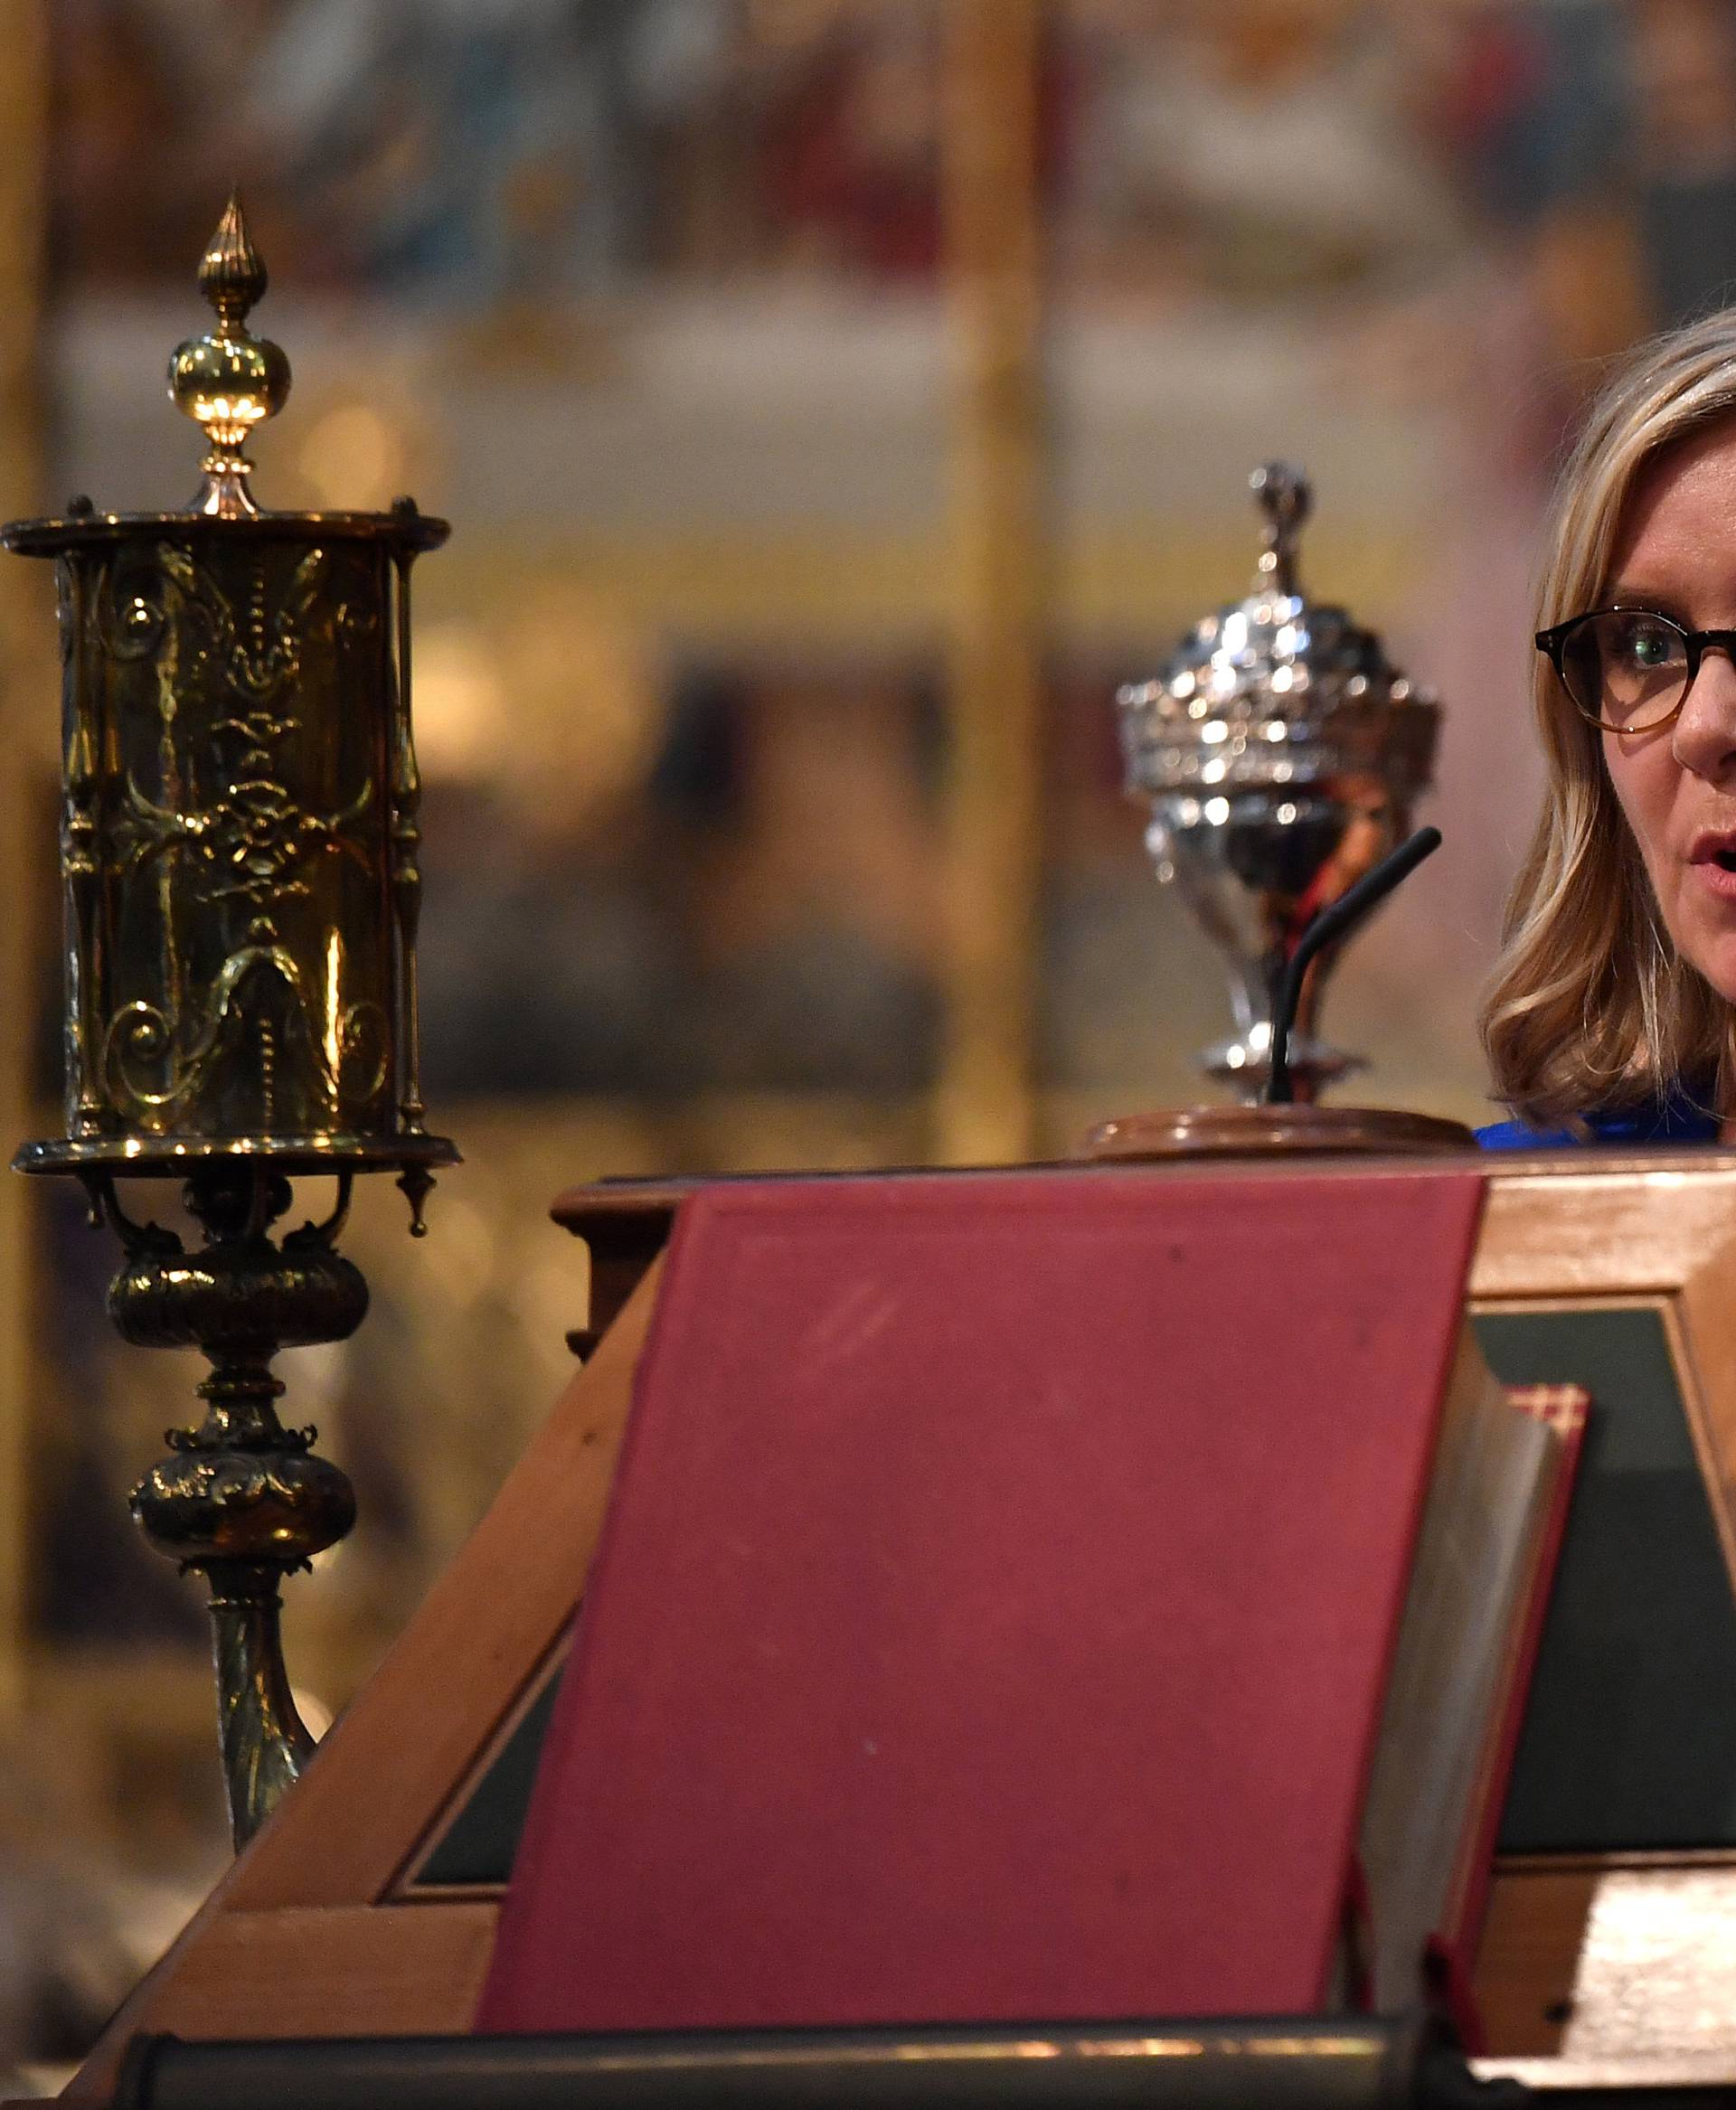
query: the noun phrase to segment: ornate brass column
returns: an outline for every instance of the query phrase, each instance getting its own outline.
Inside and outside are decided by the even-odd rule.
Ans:
[[[129,1342],[199,1349],[209,1361],[202,1423],[179,1431],[132,1494],[133,1514],[151,1545],[209,1583],[226,1784],[236,1844],[252,1835],[311,1750],[285,1676],[278,1630],[279,1581],[346,1533],[355,1513],[348,1479],[312,1450],[316,1432],[280,1424],[278,1350],[348,1337],[366,1313],[364,1279],[335,1249],[356,1173],[396,1170],[418,1234],[434,1169],[458,1154],[423,1128],[415,1015],[420,787],[410,724],[409,570],[448,530],[403,498],[386,514],[260,512],[251,495],[246,438],[288,394],[288,360],[246,326],[267,276],[232,199],[198,270],[216,324],[173,354],[169,393],[207,438],[201,488],[185,512],[117,516],[74,499],[65,518],[0,528],[5,548],[56,561],[63,666],[61,862],[65,920],[65,1134],[23,1146],[19,1170],[76,1173],[125,1248],[108,1310]],[[193,1245],[131,1202],[140,1182],[177,1178],[200,1235]],[[300,1175],[334,1175],[336,1200],[324,1218],[273,1237]]]

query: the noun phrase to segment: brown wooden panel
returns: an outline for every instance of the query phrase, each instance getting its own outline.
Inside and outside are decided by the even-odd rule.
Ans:
[[[1580,1866],[1569,1870],[1500,1870],[1495,1875],[1473,1979],[1474,1994],[1486,2028],[1489,2055],[1496,2057],[1554,2056],[1560,2049],[1586,1925],[1600,1871],[1597,1867]]]
[[[1531,1162],[1523,1172],[1493,1163],[1483,1235],[1473,1269],[1471,1294],[1478,1299],[1675,1291],[1736,1239],[1736,1158],[1727,1152],[1611,1163],[1599,1152],[1591,1171],[1577,1152],[1557,1153],[1569,1164],[1546,1170]]]
[[[193,2039],[463,2032],[470,2025],[492,1949],[499,1903],[486,1900],[425,1907],[331,1907],[223,1914],[156,2002],[148,2027]]]
[[[632,1378],[655,1296],[655,1276],[644,1282],[586,1367],[577,1373],[487,1513],[240,1866],[231,1904],[237,1910],[369,1902],[382,1896],[572,1616],[594,1552],[630,1399]]]
[[[559,1195],[550,1210],[554,1220],[585,1243],[590,1254],[589,1312],[586,1327],[569,1338],[576,1352],[590,1354],[592,1343],[611,1327],[641,1278],[667,1242],[680,1202],[695,1182],[676,1181],[632,1181],[576,1188]]]
[[[1671,1344],[1682,1371],[1684,1398],[1690,1405],[1693,1429],[1732,1577],[1736,1578],[1736,1244],[1709,1242],[1710,1248],[1684,1285]]]
[[[139,2030],[171,2031],[187,2039],[462,2033],[469,2028],[490,1957],[499,1907],[497,1899],[428,1906],[353,1906],[200,1915],[195,1939],[184,1941],[130,1999],[59,2099],[76,2105],[108,2104],[125,2045]]]

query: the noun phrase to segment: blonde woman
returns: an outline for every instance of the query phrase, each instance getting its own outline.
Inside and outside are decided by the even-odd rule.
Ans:
[[[1630,353],[1595,402],[1558,489],[1541,589],[1534,701],[1549,774],[1543,815],[1510,902],[1505,947],[1487,994],[1482,1026],[1496,1092],[1515,1117],[1481,1134],[1495,1148],[1601,1141],[1678,1143],[1715,1140],[1722,1116],[1736,1111],[1736,309],[1698,322]]]

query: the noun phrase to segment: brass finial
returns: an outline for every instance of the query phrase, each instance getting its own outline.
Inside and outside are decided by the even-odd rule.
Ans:
[[[238,191],[232,194],[199,263],[198,284],[215,313],[215,328],[178,346],[170,359],[168,391],[177,408],[204,429],[210,447],[202,466],[205,479],[191,508],[203,513],[231,517],[258,513],[247,484],[253,466],[243,451],[250,429],[278,413],[290,391],[290,370],[287,357],[277,344],[251,335],[245,318],[268,288],[268,271],[250,239]]]
[[[265,296],[269,278],[247,230],[239,192],[233,192],[202,258],[197,275],[200,288],[215,310],[225,330],[242,325],[248,312]]]
[[[1250,485],[1265,516],[1264,544],[1255,579],[1256,589],[1274,589],[1284,596],[1294,596],[1297,590],[1296,542],[1311,509],[1312,489],[1305,474],[1287,463],[1269,462],[1250,473]]]

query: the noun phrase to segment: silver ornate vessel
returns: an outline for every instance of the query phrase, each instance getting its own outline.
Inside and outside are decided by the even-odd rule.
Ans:
[[[1265,515],[1264,544],[1250,596],[1196,624],[1156,678],[1126,685],[1118,697],[1128,791],[1152,802],[1146,841],[1161,881],[1174,883],[1229,963],[1236,1033],[1203,1052],[1203,1068],[1250,1104],[1260,1099],[1269,1076],[1273,996],[1291,953],[1314,914],[1337,899],[1409,832],[1411,805],[1429,783],[1440,708],[1392,664],[1377,634],[1357,626],[1343,608],[1309,602],[1297,585],[1295,543],[1312,503],[1305,476],[1275,462],[1255,471],[1250,482]],[[1289,1058],[1298,1101],[1363,1060],[1326,1044],[1316,1031],[1322,992],[1334,958],[1327,949],[1307,975]]]

